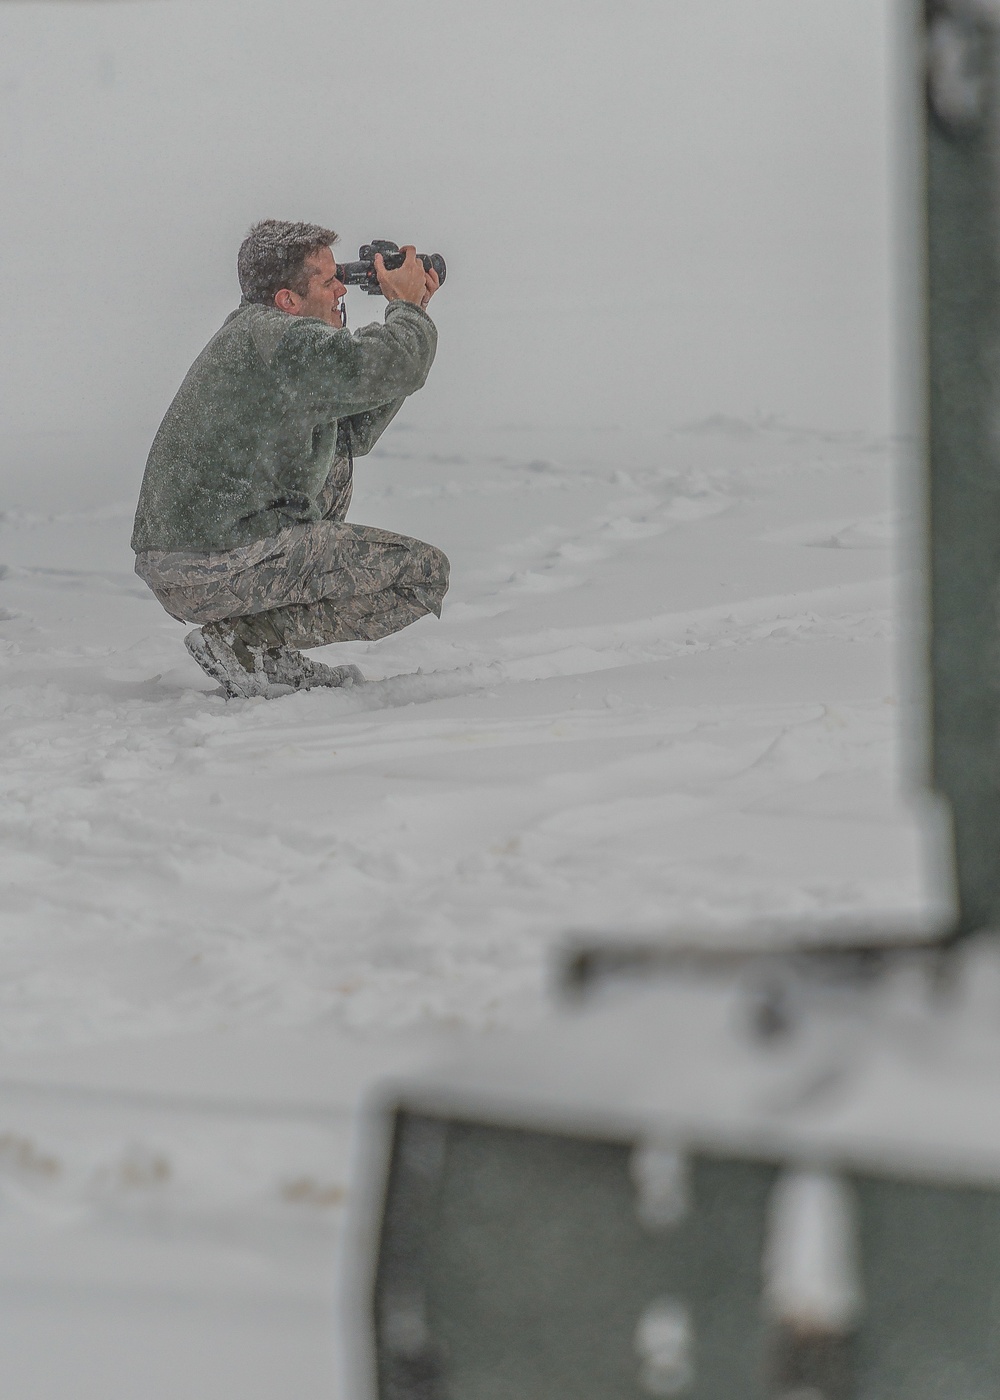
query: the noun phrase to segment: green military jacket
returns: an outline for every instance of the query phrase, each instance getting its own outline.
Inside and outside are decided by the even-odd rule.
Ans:
[[[273,535],[290,524],[321,519],[320,496],[348,427],[353,454],[368,452],[406,397],[424,385],[436,351],[437,330],[427,313],[412,304],[393,300],[386,309],[385,324],[365,327],[355,333],[334,329],[318,319],[292,316],[274,307],[245,302],[231,314],[191,367],[159,428],[147,460],[131,544],[137,552],[153,549],[227,550]]]

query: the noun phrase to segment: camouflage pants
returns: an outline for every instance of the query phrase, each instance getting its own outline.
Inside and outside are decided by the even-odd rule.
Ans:
[[[177,619],[200,624],[240,619],[239,630],[246,641],[270,646],[285,644],[304,649],[341,641],[376,640],[396,632],[428,613],[440,616],[442,601],[448,586],[449,562],[441,550],[415,539],[337,519],[325,519],[315,523],[289,526],[274,537],[226,552],[146,551],[136,556],[136,570],[168,612]]]

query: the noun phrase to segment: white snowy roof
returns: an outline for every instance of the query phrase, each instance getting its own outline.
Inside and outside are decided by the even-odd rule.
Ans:
[[[536,1030],[481,1041],[400,1088],[408,1105],[550,1130],[641,1137],[682,1147],[771,1155],[805,1163],[880,1169],[983,1183],[1000,1182],[1000,951],[992,941],[981,941],[944,972],[928,955],[906,954],[872,980],[807,975],[776,963],[740,971],[678,973],[638,989],[619,989],[593,1003],[562,1012]]]

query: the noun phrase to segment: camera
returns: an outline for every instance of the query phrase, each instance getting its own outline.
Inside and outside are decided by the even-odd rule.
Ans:
[[[337,265],[337,278],[346,285],[363,287],[369,295],[383,295],[377,279],[374,261],[376,254],[382,254],[386,270],[395,270],[403,265],[405,257],[396,244],[385,240],[375,240],[360,247],[358,261]],[[446,277],[446,264],[440,253],[426,254],[417,253],[417,258],[426,271],[435,270],[442,285]]]

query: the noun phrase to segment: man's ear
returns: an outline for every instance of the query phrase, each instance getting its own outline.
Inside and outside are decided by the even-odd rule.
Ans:
[[[285,287],[274,294],[274,304],[283,311],[293,314],[297,312],[298,306],[300,299],[295,293]]]

